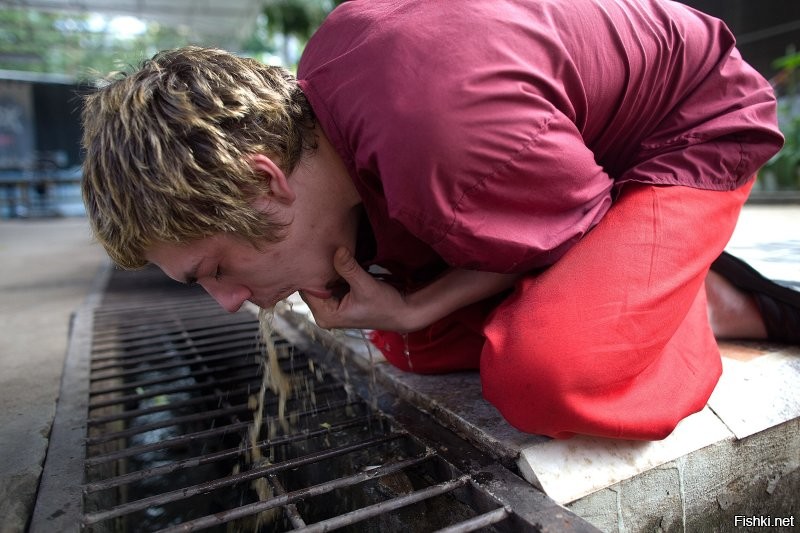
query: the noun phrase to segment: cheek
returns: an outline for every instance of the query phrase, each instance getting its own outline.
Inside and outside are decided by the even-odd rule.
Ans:
[[[291,263],[292,259],[284,257],[280,252],[274,251],[265,251],[245,262],[240,263],[237,269],[241,274],[241,279],[246,281],[252,285],[259,286],[266,286],[280,284],[286,276],[291,270],[291,265],[287,267],[287,263]]]

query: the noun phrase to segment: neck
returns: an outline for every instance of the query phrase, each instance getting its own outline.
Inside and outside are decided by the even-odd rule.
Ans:
[[[316,159],[317,175],[320,179],[319,183],[325,188],[324,194],[336,196],[330,200],[337,202],[341,208],[351,209],[361,204],[361,198],[341,157],[320,127],[316,126],[315,131],[318,143],[317,149],[313,157]]]
[[[318,145],[315,151],[304,158],[297,166],[289,182],[294,182],[298,200],[297,204],[305,207],[295,213],[295,217],[302,217],[302,224],[314,229],[311,238],[320,238],[328,240],[334,244],[331,255],[338,246],[345,246],[351,250],[355,249],[361,198],[343,161],[322,130],[317,127],[316,132]]]

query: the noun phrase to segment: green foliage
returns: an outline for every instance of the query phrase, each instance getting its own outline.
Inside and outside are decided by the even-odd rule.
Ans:
[[[307,41],[313,33],[332,9],[345,0],[268,0],[265,4],[263,10],[267,20],[267,29],[272,33],[294,36]]]
[[[784,70],[789,72],[793,74],[797,69],[800,65],[800,53],[795,52],[791,52],[787,55],[777,59],[772,62],[773,67],[779,70]]]
[[[291,67],[297,57],[292,57],[288,47],[291,40],[295,38],[301,49],[332,9],[345,0],[266,0],[262,11],[264,18],[256,30],[256,34],[262,34],[261,43],[267,42],[263,37],[265,34],[272,43],[277,39],[281,42],[280,51],[284,64]],[[245,50],[252,50],[255,43],[251,40]]]
[[[781,72],[776,77],[779,87],[783,91],[778,108],[779,122],[781,130],[785,137],[785,144],[781,151],[772,158],[764,167],[761,173],[763,181],[768,184],[767,188],[800,190],[800,91],[798,91],[798,73],[800,73],[800,53],[791,50],[786,55],[775,60],[772,65]]]
[[[319,25],[328,12],[320,2],[304,0],[274,0],[264,5],[263,11],[266,16],[267,29],[271,33],[277,33],[285,35],[292,35],[307,40],[315,28]]]
[[[143,25],[143,31],[132,35],[120,35],[114,31],[111,18],[97,14],[78,12],[53,12],[24,8],[10,7],[0,10],[0,69],[66,74],[78,78],[93,78],[113,70],[125,70],[160,50],[191,44],[187,28],[166,26],[151,22]],[[240,51],[255,56],[281,54],[286,65],[291,67],[306,42],[331,10],[344,0],[265,0],[262,16],[253,35],[242,43]]]
[[[144,31],[136,35],[123,36],[115,35],[107,28],[109,20],[97,15],[81,13],[61,13],[43,12],[30,9],[9,8],[0,11],[0,69],[67,74],[79,78],[93,77],[98,73],[102,74],[137,63],[161,49],[175,47],[186,43],[186,36],[177,29],[151,23],[144,26]]]

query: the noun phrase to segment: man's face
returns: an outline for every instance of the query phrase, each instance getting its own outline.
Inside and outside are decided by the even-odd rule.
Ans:
[[[185,283],[198,283],[228,311],[235,312],[247,300],[263,308],[271,308],[279,301],[298,290],[320,298],[328,298],[340,279],[333,266],[333,256],[339,246],[355,251],[360,198],[341,160],[322,132],[318,131],[319,148],[294,169],[290,180],[270,158],[257,154],[251,157],[251,164],[269,184],[268,191],[254,199],[254,207],[281,223],[288,224],[284,239],[278,242],[263,242],[256,247],[248,241],[231,234],[219,234],[183,244],[159,243],[151,247],[146,255],[147,260],[157,265],[172,278]]]
[[[198,283],[224,308],[230,312],[236,312],[247,300],[262,308],[271,308],[279,301],[296,291],[303,290],[317,296],[326,297],[338,277],[332,267],[333,252],[329,246],[297,245],[291,234],[288,238],[277,243],[267,243],[257,249],[246,240],[225,234],[220,234],[184,244],[163,243],[152,247],[147,255],[149,261],[157,265],[171,278],[184,283]]]

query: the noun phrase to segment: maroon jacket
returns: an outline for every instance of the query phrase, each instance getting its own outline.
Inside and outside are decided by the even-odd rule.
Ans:
[[[724,23],[677,3],[650,0],[354,0],[335,9],[308,44],[297,75],[322,127],[343,159],[361,195],[378,245],[374,262],[419,279],[443,265],[500,272],[524,272],[552,264],[601,219],[611,205],[616,190],[627,182],[687,186],[716,190],[733,190],[750,178],[783,144],[776,126],[774,95],[768,83],[742,60]]]

